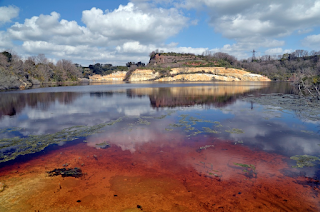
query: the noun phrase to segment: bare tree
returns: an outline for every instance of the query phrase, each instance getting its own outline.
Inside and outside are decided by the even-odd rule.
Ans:
[[[47,64],[48,63],[48,59],[46,58],[44,54],[38,54],[35,58],[35,59],[36,64]]]

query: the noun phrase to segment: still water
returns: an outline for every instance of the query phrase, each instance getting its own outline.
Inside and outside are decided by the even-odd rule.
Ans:
[[[44,88],[0,93],[0,211],[182,211],[320,211],[319,185],[320,169],[319,163],[320,147],[319,130],[320,120],[318,103],[308,103],[306,99],[299,99],[288,83],[248,83],[235,83],[111,84],[66,87]]]

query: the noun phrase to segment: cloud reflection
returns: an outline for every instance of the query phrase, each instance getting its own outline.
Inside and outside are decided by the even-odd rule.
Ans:
[[[169,119],[162,119],[160,120],[147,120],[151,122],[150,126],[140,125],[131,122],[132,125],[128,125],[128,122],[126,121],[119,123],[113,129],[108,129],[104,132],[99,134],[93,135],[87,138],[87,145],[91,147],[97,147],[97,143],[98,144],[105,142],[109,144],[118,146],[124,151],[128,150],[132,153],[136,152],[140,147],[149,142],[153,142],[161,140],[158,146],[161,146],[163,142],[171,141],[175,140],[182,141],[185,136],[183,133],[173,132],[168,132],[163,129],[167,126],[173,121]]]

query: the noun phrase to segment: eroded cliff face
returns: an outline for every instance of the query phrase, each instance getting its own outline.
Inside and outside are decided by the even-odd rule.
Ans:
[[[140,81],[146,81],[154,79],[159,77],[159,73],[158,73],[153,70],[136,69],[132,74],[130,77],[129,81],[133,82]]]
[[[90,81],[96,82],[111,81],[123,81],[125,77],[127,72],[123,71],[119,71],[108,75],[100,76],[102,75],[97,75],[89,76]]]
[[[264,76],[257,74],[253,74],[243,70],[231,68],[219,67],[185,67],[183,68],[172,68],[172,70],[170,73],[171,75],[180,74],[201,72],[202,73],[208,73],[213,74],[215,79],[217,80],[228,81],[271,81],[270,79]]]
[[[149,69],[136,69],[131,75],[129,79],[130,82],[147,81],[156,81],[160,82],[175,81],[271,81],[270,79],[264,76],[257,74],[253,74],[246,71],[237,69],[220,67],[185,67],[183,68],[172,68],[170,72],[170,76],[165,77],[161,77],[159,73],[153,70]],[[96,75],[90,76],[90,80],[94,82],[111,81],[123,81],[126,75],[126,72],[116,72],[109,75],[104,76]]]

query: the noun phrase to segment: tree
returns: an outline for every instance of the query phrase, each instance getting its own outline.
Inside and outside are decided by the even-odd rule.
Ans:
[[[149,54],[150,59],[153,59],[155,57],[156,53],[157,52],[153,51],[150,53]]]
[[[47,64],[48,62],[48,60],[45,56],[45,54],[38,54],[35,58],[35,62],[38,64]]]
[[[12,56],[12,54],[11,53],[7,51],[3,51],[2,54],[3,55],[7,58],[7,62],[11,62]]]

